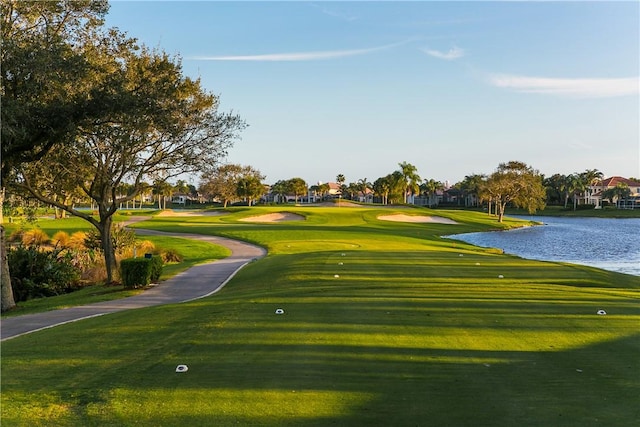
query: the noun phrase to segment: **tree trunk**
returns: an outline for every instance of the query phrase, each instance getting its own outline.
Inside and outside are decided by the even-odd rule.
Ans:
[[[117,267],[115,253],[111,236],[112,217],[109,216],[105,218],[101,218],[99,226],[99,230],[101,238],[102,247],[104,255],[107,278],[106,279],[106,284],[110,284],[113,282],[114,272]]]
[[[0,223],[0,255],[1,269],[0,273],[1,291],[1,311],[4,312],[13,309],[16,305],[13,293],[6,250],[5,237],[5,231],[4,226]],[[0,212],[0,221],[2,220],[2,215]]]
[[[4,204],[5,192],[4,186],[0,191],[0,302],[1,304],[0,311],[4,312],[12,309],[16,306],[11,282],[6,248],[5,233],[3,222],[3,212],[1,208]]]
[[[504,203],[499,203],[501,204],[496,203],[496,207],[498,218],[499,223],[502,223],[503,221],[504,214],[506,207],[506,202]]]

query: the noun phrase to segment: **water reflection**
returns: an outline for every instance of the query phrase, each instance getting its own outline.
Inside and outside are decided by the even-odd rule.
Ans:
[[[519,217],[524,219],[544,222],[543,226],[529,227],[506,231],[461,234],[447,237],[467,242],[479,246],[500,248],[508,253],[531,259],[570,262],[640,276],[640,219],[580,218],[534,217]]]

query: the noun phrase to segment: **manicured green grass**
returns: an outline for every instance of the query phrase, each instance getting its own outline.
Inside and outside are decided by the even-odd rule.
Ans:
[[[287,208],[306,217],[307,221],[272,224],[240,224],[236,219],[279,208],[233,210],[225,217],[157,218],[142,225],[159,229],[221,234],[260,243],[271,251],[269,256],[246,267],[217,295],[188,303],[123,312],[62,326],[2,343],[2,425],[118,426],[206,426],[245,425],[292,426],[404,426],[427,425],[454,426],[634,426],[640,419],[636,396],[640,395],[639,278],[580,266],[529,261],[437,237],[441,234],[486,229],[492,225],[479,213],[438,211],[434,214],[454,217],[462,225],[404,224],[379,221],[376,215],[390,210],[359,208]],[[178,363],[190,366],[187,373],[175,373]],[[426,210],[401,211],[405,213],[432,214]],[[600,308],[608,312],[604,317],[595,314]]]
[[[556,216],[579,217],[613,218],[640,218],[640,209],[618,209],[614,207],[607,207],[603,209],[579,209],[574,211],[570,206],[568,210],[561,206],[549,206],[533,215],[534,216]],[[526,210],[512,209],[508,209],[508,213],[516,215],[530,215]]]

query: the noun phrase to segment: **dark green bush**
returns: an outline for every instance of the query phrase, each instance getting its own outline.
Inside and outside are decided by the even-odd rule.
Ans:
[[[134,288],[147,286],[153,281],[157,280],[161,276],[163,262],[161,258],[157,256],[154,256],[150,258],[131,258],[122,260],[120,264],[121,274],[123,285],[127,288]]]
[[[576,210],[590,210],[595,209],[595,204],[579,204],[581,205],[577,205]]]
[[[156,281],[161,277],[164,262],[161,256],[152,256],[151,261],[151,275],[150,279],[152,283]]]
[[[14,248],[10,248],[7,253],[11,279],[15,301],[20,302],[35,298],[52,296],[67,293],[78,289],[80,274],[79,270],[73,266],[71,254],[63,249],[43,250],[38,245],[25,246],[21,245]]]

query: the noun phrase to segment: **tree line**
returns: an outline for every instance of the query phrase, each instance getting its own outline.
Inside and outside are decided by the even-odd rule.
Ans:
[[[545,207],[547,197],[543,177],[539,172],[526,164],[517,160],[499,164],[495,172],[490,175],[471,175],[457,185],[467,196],[472,195],[476,206],[481,201],[488,201],[490,213],[493,207],[495,214],[501,223],[507,205],[512,205],[527,209],[532,213]],[[303,179],[298,177],[287,180],[281,180],[269,187],[260,183],[261,175],[257,170],[249,166],[225,165],[216,169],[211,176],[203,176],[199,188],[207,194],[218,198],[226,206],[231,197],[240,197],[244,194],[237,189],[243,188],[248,176],[255,181],[254,192],[250,192],[250,200],[255,200],[269,192],[273,195],[280,196],[279,200],[286,201],[286,195],[294,195],[296,204],[300,197],[311,192],[321,200],[328,196],[330,188],[329,184],[325,183],[309,186]],[[377,179],[372,183],[366,178],[347,184],[343,173],[336,176],[340,197],[352,200],[360,196],[365,197],[369,194],[378,196],[382,204],[407,203],[409,197],[423,195],[428,198],[428,205],[437,204],[436,198],[439,191],[445,190],[445,186],[442,182],[431,179],[421,179],[415,166],[405,161],[398,164],[398,170]]]

